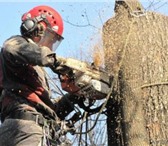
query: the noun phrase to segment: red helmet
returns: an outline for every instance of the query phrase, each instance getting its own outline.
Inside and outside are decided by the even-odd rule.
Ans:
[[[54,32],[61,36],[62,36],[63,32],[63,22],[62,18],[58,12],[52,8],[48,6],[38,6],[36,7],[35,7],[26,13],[22,16],[22,21],[26,21],[28,19],[32,19],[36,18],[40,16],[42,19],[44,15],[45,20],[41,20],[42,23],[43,21],[48,28],[48,24]],[[46,20],[48,21],[45,21]]]

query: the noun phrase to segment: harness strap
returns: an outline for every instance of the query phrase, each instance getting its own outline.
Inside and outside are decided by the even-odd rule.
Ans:
[[[46,124],[47,119],[45,119],[42,115],[33,113],[32,112],[24,111],[13,111],[12,113],[8,115],[5,119],[19,119],[26,120],[35,121],[37,125],[38,123],[40,126],[44,126],[45,122]]]
[[[71,146],[71,142],[67,139],[66,138],[62,141],[60,140],[60,136],[62,140],[62,135],[60,135],[59,130],[60,129],[57,129],[59,125],[60,124],[58,124],[53,120],[49,120],[45,118],[41,115],[36,113],[34,113],[27,111],[21,110],[17,110],[15,111],[14,111],[5,118],[6,119],[17,119],[28,120],[36,122],[36,124],[40,125],[43,129],[43,138],[42,145],[45,146],[46,146],[47,143],[47,146],[57,146],[61,144],[61,143],[65,143],[66,146]],[[50,127],[53,131],[54,129],[54,134],[53,136],[51,131],[50,131]]]

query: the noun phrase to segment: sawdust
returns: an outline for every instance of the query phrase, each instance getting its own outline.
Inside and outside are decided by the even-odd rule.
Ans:
[[[93,49],[93,53],[92,58],[93,56],[93,62],[96,67],[102,67],[104,63],[104,58],[103,60],[104,55],[103,54],[102,47],[98,47],[100,46],[97,44],[96,44]]]

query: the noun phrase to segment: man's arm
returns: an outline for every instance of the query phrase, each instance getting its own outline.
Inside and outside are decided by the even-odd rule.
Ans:
[[[44,47],[41,47],[36,44],[32,42],[30,42],[24,38],[20,36],[16,36],[12,37],[6,41],[5,42],[3,45],[3,51],[4,56],[7,60],[12,62],[16,65],[27,65],[27,64],[43,66],[50,67],[54,66],[56,62],[56,57],[55,53],[51,51],[48,47],[42,46]]]

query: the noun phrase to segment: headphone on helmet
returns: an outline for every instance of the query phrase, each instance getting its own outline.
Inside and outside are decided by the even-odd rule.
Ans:
[[[22,23],[20,27],[20,31],[23,36],[31,37],[33,36],[37,36],[39,31],[39,27],[38,26],[39,22],[44,21],[47,25],[47,26],[51,27],[47,19],[46,20],[46,15],[42,14],[38,16],[33,18],[29,18],[23,21],[22,22]]]

